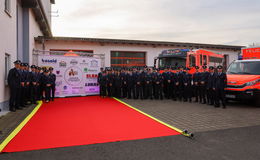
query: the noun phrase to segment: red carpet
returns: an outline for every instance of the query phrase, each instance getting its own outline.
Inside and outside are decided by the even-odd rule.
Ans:
[[[4,148],[3,152],[13,152],[22,151],[43,149],[60,147],[91,144],[129,140],[132,140],[148,138],[164,136],[175,135],[179,134],[179,133],[126,106],[115,100],[110,98],[102,99],[96,96],[92,97],[65,98],[55,99],[57,101],[46,104],[44,104],[32,118],[8,145]]]

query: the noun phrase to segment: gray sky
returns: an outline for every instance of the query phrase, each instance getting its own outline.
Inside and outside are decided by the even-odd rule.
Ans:
[[[178,42],[191,42],[221,44],[246,45],[256,43],[260,44],[260,0],[56,0],[56,3],[53,7],[53,11],[59,10],[59,18],[53,17],[52,24],[52,28],[54,36],[88,37],[100,38],[138,39],[141,40],[158,40]]]

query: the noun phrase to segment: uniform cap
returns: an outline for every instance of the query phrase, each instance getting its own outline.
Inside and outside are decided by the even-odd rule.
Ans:
[[[214,67],[212,66],[209,67],[210,70],[214,70]]]
[[[205,65],[201,68],[206,69],[208,67]]]
[[[34,65],[31,65],[31,68],[38,68]]]
[[[21,64],[21,61],[19,60],[17,60],[13,63],[16,64]]]
[[[199,69],[199,66],[195,66],[195,69]]]
[[[53,67],[49,67],[49,70],[53,70]]]
[[[224,68],[220,65],[216,67],[218,68],[216,69],[222,69]]]

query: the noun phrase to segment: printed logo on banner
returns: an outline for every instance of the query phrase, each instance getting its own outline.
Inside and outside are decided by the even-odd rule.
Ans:
[[[96,69],[90,69],[87,71],[92,72],[98,72],[98,70]]]
[[[88,68],[84,68],[84,72],[88,72]]]
[[[66,85],[62,87],[64,88],[62,89],[67,90],[68,87]]]
[[[59,64],[60,67],[66,67],[67,65],[68,64],[64,61],[61,61]]]
[[[78,63],[78,61],[74,59],[73,58],[70,62],[70,64],[75,65],[79,64]]]
[[[56,83],[55,83],[57,87],[61,86],[62,85],[62,81],[56,81]]]
[[[45,63],[57,63],[57,59],[43,59],[42,57],[42,62]]]
[[[91,63],[91,67],[98,67],[98,61],[97,60],[93,60],[89,63]]]
[[[60,71],[58,70],[56,70],[56,74],[59,75],[60,73]]]
[[[89,65],[84,58],[80,64],[81,65],[88,66]]]
[[[72,86],[79,85],[81,82],[83,78],[81,69],[79,67],[73,66],[74,67],[70,67],[66,70],[65,74],[65,78],[64,76],[66,82],[70,85]]]
[[[86,74],[86,78],[97,78],[98,76],[98,74]]]

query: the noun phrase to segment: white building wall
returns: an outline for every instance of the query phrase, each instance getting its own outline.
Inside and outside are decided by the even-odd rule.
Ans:
[[[0,42],[0,56],[1,54],[0,63],[0,107],[3,107],[3,102],[6,102],[9,98],[9,91],[8,87],[5,83],[5,60],[4,58],[6,53],[10,54],[11,62],[13,62],[16,60],[17,56],[17,47],[16,38],[17,40],[16,33],[16,4],[17,6],[16,0],[11,0],[11,11],[9,16],[5,11],[4,4],[5,4],[5,0],[0,0],[0,37],[1,35]],[[13,68],[12,63],[11,63],[11,68],[12,66]]]
[[[33,64],[33,49],[34,49],[36,44],[35,43],[34,37],[41,36],[43,35],[40,29],[40,27],[36,21],[32,9],[29,9],[29,64]]]
[[[56,41],[50,40],[52,41],[46,41],[45,44],[45,50],[56,49],[61,49],[82,50],[93,50],[95,55],[96,54],[105,54],[105,65],[106,67],[110,67],[110,59],[111,59],[110,55],[111,51],[134,51],[145,52],[146,54],[146,65],[149,66],[153,66],[154,64],[154,58],[158,56],[163,50],[172,49],[174,49],[174,47],[166,47],[162,46],[158,47],[154,47],[150,45],[139,45],[119,44],[106,44],[102,45],[99,43],[79,41]],[[236,51],[224,50],[216,50],[218,49],[212,50],[212,49],[210,50],[216,53],[226,54],[229,55],[229,63],[238,58],[238,52]],[[43,50],[42,45],[37,43],[36,48],[40,50]]]

